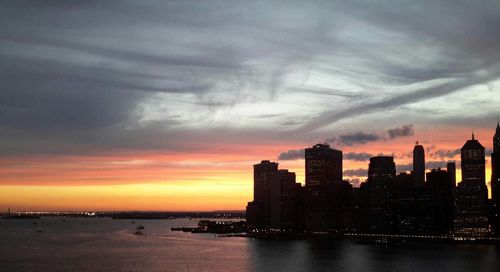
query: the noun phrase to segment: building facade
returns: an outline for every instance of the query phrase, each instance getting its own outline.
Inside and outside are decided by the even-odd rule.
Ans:
[[[247,210],[247,224],[252,227],[257,228],[263,228],[270,225],[270,204],[271,182],[277,174],[278,170],[278,163],[272,162],[268,160],[264,160],[260,163],[253,166],[254,176],[254,197],[253,201],[248,203]]]
[[[335,211],[336,202],[335,197],[336,193],[336,189],[342,181],[342,151],[336,150],[331,148],[325,144],[317,144],[312,147],[305,149],[305,180],[306,198],[305,223],[307,231],[316,232],[323,232],[333,228],[339,223],[335,221],[338,216]]]
[[[394,160],[394,158],[390,156],[378,156],[370,158],[367,182],[362,186],[363,207],[366,218],[364,229],[367,231],[374,233],[387,233],[394,229],[394,219],[395,215],[394,210],[396,171]]]
[[[474,137],[472,133],[472,139],[467,141],[461,149],[461,161],[462,181],[457,185],[455,196],[455,205],[454,228],[455,235],[460,236],[485,236],[489,235],[488,213],[488,194],[485,179],[485,149]]]
[[[413,174],[414,186],[417,187],[423,187],[425,183],[425,154],[424,147],[417,142],[413,150]]]
[[[427,180],[426,186],[430,193],[431,197],[431,205],[430,212],[432,220],[432,232],[435,234],[450,234],[453,230],[454,200],[453,191],[455,187],[453,177],[454,173],[450,173],[444,170],[438,169],[434,169],[426,174]]]

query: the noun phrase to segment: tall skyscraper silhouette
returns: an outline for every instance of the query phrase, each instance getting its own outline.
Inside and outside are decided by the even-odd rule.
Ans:
[[[492,172],[491,179],[492,201],[492,218],[493,228],[495,235],[500,236],[500,123],[497,119],[497,125],[495,133],[493,139],[493,152],[491,155],[491,166]]]
[[[450,233],[453,229],[453,220],[454,208],[453,190],[455,186],[454,181],[451,174],[444,170],[438,169],[433,169],[426,174],[427,178],[427,187],[431,194],[432,204],[430,208],[430,213],[432,220],[432,229],[435,234],[445,234]]]
[[[485,148],[475,139],[474,132],[472,135],[472,139],[467,141],[464,145],[461,150],[461,160],[462,182],[466,182],[465,181],[479,185],[485,184]]]
[[[423,146],[418,144],[418,142],[417,142],[413,150],[413,174],[414,186],[420,188],[424,186],[425,182],[425,152]]]
[[[247,222],[250,227],[262,228],[270,225],[270,197],[271,181],[278,171],[278,163],[272,162],[268,160],[264,160],[260,163],[254,165],[254,201],[248,203],[247,210]]]
[[[485,182],[485,149],[475,138],[473,132],[472,139],[467,141],[461,149],[461,159],[462,181],[458,186],[456,190],[456,201],[454,225],[456,235],[468,235],[483,236],[488,235],[488,194]]]
[[[384,232],[390,232],[393,224],[393,210],[390,203],[393,201],[392,189],[396,176],[396,172],[394,158],[389,156],[378,156],[370,158],[368,173],[368,179],[366,183],[362,185],[362,192],[364,200],[364,208],[366,212],[368,231],[377,233]]]
[[[342,183],[342,151],[336,150],[331,148],[325,144],[317,144],[312,147],[305,150],[305,159],[306,215],[306,229],[310,231],[326,231],[335,225],[335,217],[333,205],[336,185]]]
[[[278,170],[278,163],[267,161],[269,160],[265,160],[258,164],[254,165],[254,201],[265,203],[264,202],[268,201],[270,186],[272,176],[275,175]]]

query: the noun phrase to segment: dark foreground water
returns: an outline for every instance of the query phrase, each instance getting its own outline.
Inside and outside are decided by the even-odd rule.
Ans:
[[[0,271],[170,271],[361,271],[365,272],[376,271],[458,271],[500,271],[500,248],[496,246],[435,244],[395,246],[385,247],[374,245],[359,245],[349,241],[313,239],[289,241],[267,241],[244,238],[223,238],[208,234],[195,234],[169,231],[171,226],[194,226],[198,221],[185,219],[163,220],[136,220],[135,225],[129,220],[114,220],[106,218],[70,218],[65,221],[60,218],[43,218],[39,220],[0,220]],[[145,226],[145,236],[134,236],[135,227],[140,224]],[[40,228],[43,232],[37,233]]]

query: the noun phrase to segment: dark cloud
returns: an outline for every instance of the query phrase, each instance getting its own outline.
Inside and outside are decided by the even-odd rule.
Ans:
[[[366,177],[368,174],[368,169],[358,168],[360,169],[351,169],[345,170],[343,171],[343,175],[349,177]]]
[[[355,152],[348,152],[343,154],[343,158],[347,160],[360,161],[366,161],[370,159],[370,158],[374,156],[375,155],[364,152],[357,153]]]
[[[303,149],[300,149],[296,150],[289,150],[285,152],[280,153],[278,157],[278,160],[291,160],[304,159],[305,150]]]
[[[278,157],[278,160],[291,160],[304,159],[305,149],[299,149],[295,150],[290,150],[280,153]],[[346,152],[348,153],[343,153],[343,159],[347,160],[358,161],[366,161],[370,159],[370,158],[374,156],[375,155],[363,152],[358,153],[354,152]]]
[[[414,133],[412,124],[408,124],[410,125],[405,125],[401,127],[387,130],[387,134],[390,139],[394,139],[399,137],[403,137],[412,136]]]
[[[377,134],[373,133],[357,132],[356,133],[346,134],[340,135],[336,137],[326,139],[327,144],[328,143],[335,143],[340,145],[344,145],[351,146],[357,144],[364,144],[382,139],[382,137]]]
[[[412,136],[414,133],[412,124],[404,125],[401,127],[392,128],[382,133],[368,133],[363,131],[347,134],[343,134],[335,137],[327,138],[326,141],[328,143],[332,143],[337,145],[346,146],[350,146],[358,144],[366,144],[366,143],[389,139],[391,140],[396,138],[403,137]]]
[[[439,150],[435,150],[430,153],[430,157],[434,158],[438,158],[442,160],[455,158],[455,157],[461,153],[460,149],[451,150],[441,149],[437,149]]]

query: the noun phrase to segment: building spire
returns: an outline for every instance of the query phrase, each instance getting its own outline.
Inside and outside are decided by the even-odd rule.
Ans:
[[[474,130],[473,132],[472,130],[472,140],[475,140]]]
[[[497,121],[496,134],[500,135],[500,116],[497,112]]]

